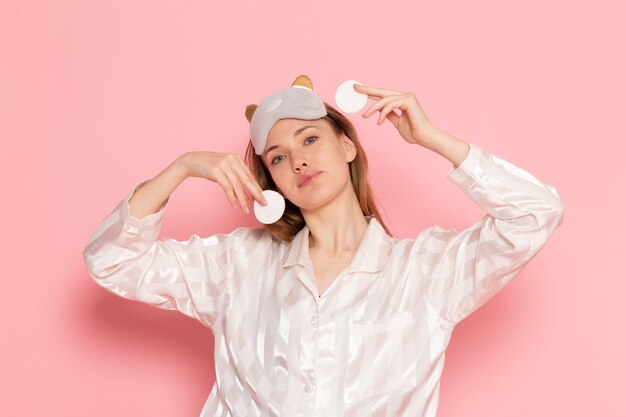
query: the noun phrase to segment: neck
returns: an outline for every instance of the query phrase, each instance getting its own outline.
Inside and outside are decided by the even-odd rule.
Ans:
[[[350,184],[344,191],[329,203],[313,211],[301,211],[309,230],[309,247],[331,253],[338,253],[356,250],[367,228],[367,221],[361,210],[358,200]]]

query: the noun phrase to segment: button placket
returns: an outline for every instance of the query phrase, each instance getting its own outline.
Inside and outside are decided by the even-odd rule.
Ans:
[[[315,373],[313,369],[308,371],[309,377],[309,382],[308,380],[304,387],[305,392],[309,393],[313,393],[315,390]],[[317,352],[317,345],[318,341],[317,339],[318,335],[317,334],[317,330],[319,323],[319,319],[318,314],[313,314],[315,315],[310,316],[309,320],[310,324],[316,328],[315,345],[316,345],[315,350]],[[317,353],[315,351],[314,356],[313,361],[315,364]]]
[[[315,384],[316,386],[315,379],[315,374],[314,370],[310,370],[309,373],[309,381],[306,383],[304,388],[307,393],[312,393],[315,389]]]
[[[319,325],[319,305],[315,304],[308,311],[308,318],[305,319],[305,329],[303,329],[303,343],[306,342],[309,349],[305,349],[308,353],[301,358],[301,365],[304,371],[302,375],[302,385],[304,392],[305,392],[313,397],[316,390],[316,385],[314,369],[316,367],[318,343],[319,343],[318,337]],[[306,321],[309,321],[310,327],[306,325]]]

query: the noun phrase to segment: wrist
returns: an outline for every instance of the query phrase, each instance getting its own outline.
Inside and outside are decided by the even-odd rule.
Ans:
[[[175,176],[179,177],[181,181],[191,176],[191,172],[189,168],[188,159],[188,153],[185,153],[179,157],[172,163],[171,167],[173,171]]]
[[[435,126],[431,124],[424,131],[420,136],[421,140],[420,144],[428,149],[433,150],[436,145],[442,134],[442,131]]]
[[[428,133],[424,145],[427,148],[447,159],[456,167],[462,162],[469,152],[469,144],[451,135],[444,131],[433,126],[433,127]]]
[[[423,138],[422,145],[423,146],[428,149],[443,156],[445,152],[444,153],[444,149],[448,146],[450,142],[456,139],[446,132],[440,129],[433,125],[431,125],[425,132],[422,137]]]

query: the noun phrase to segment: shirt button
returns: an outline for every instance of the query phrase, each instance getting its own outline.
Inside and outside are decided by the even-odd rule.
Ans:
[[[311,393],[313,390],[313,386],[309,383],[307,383],[304,388],[307,393]]]
[[[310,319],[310,323],[313,325],[317,325],[318,324],[318,320],[317,316],[312,316]]]

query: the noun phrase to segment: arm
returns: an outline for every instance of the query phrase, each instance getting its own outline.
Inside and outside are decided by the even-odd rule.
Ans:
[[[421,293],[425,302],[444,323],[452,326],[468,316],[508,283],[539,250],[563,220],[564,208],[554,187],[542,183],[529,173],[473,145],[467,144],[435,127],[426,116],[413,93],[355,85],[354,89],[377,101],[361,116],[368,117],[380,110],[378,125],[387,119],[397,128],[401,136],[410,144],[418,144],[435,151],[453,163],[447,177],[488,214],[467,229],[459,233],[455,229],[446,230],[436,227],[425,230],[415,242],[420,255],[419,267],[422,275]]]
[[[171,194],[189,175],[182,158],[178,158],[155,177],[153,179],[142,182],[135,188],[128,202],[129,208],[129,214],[137,220],[161,210],[167,203]]]
[[[220,234],[205,238],[194,235],[187,241],[180,242],[173,239],[157,239],[171,192],[188,176],[202,176],[214,181],[227,175],[236,178],[228,162],[232,160],[239,165],[237,159],[229,155],[206,152],[197,152],[184,155],[152,179],[138,184],[97,227],[90,237],[83,251],[83,255],[88,272],[97,284],[121,297],[146,303],[162,309],[177,310],[212,329],[223,306],[228,289],[228,277],[232,276],[233,262],[249,232],[247,228],[240,228],[229,234]],[[227,183],[240,195],[241,183]],[[250,188],[259,186],[250,182]]]
[[[447,159],[452,163],[454,168],[457,168],[467,156],[470,148],[469,144],[431,125],[427,133],[424,137],[424,141],[421,145],[439,154]]]
[[[529,173],[492,154],[473,144],[469,145],[468,155],[459,162],[463,147],[462,142],[444,133],[440,133],[430,146],[456,164],[448,173],[448,178],[479,206],[488,213],[466,230],[459,232],[453,229],[444,230],[436,226],[425,230],[422,248],[429,256],[422,264],[424,276],[422,294],[426,302],[438,316],[451,325],[455,325],[481,306],[521,272],[523,266],[535,256],[553,232],[563,221],[564,209],[557,192],[553,186],[542,183]]]
[[[88,273],[98,285],[121,297],[149,304],[162,309],[179,311],[212,329],[222,309],[228,286],[229,260],[235,256],[246,230],[241,228],[229,235],[220,235],[204,238],[194,235],[187,241],[180,242],[169,238],[157,239],[167,202],[156,212],[139,219],[130,214],[129,201],[140,185],[134,188],[95,229],[84,248],[83,255]]]

